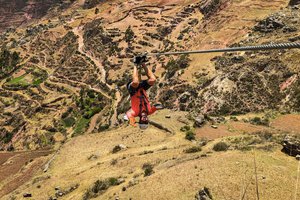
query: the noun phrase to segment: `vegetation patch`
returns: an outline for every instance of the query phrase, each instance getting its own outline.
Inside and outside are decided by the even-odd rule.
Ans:
[[[182,55],[175,59],[174,60],[173,56],[167,64],[165,68],[167,69],[167,71],[165,75],[167,79],[169,79],[173,77],[178,70],[187,68],[189,65],[190,60],[188,55]]]
[[[190,141],[195,140],[195,133],[192,131],[190,130],[186,132],[186,134],[185,139],[186,139]]]
[[[185,153],[193,153],[200,152],[202,150],[201,147],[197,146],[195,146],[184,150]]]
[[[144,163],[146,164],[143,164],[142,168],[144,171],[144,175],[145,177],[148,176],[152,175],[154,173],[153,169],[153,165],[149,163]]]
[[[228,139],[228,143],[229,142],[231,147],[238,150],[243,151],[248,151],[254,149],[258,149],[267,151],[271,151],[276,145],[281,144],[283,140],[286,135],[281,133],[276,134],[272,132],[266,131],[259,131],[255,133],[250,135],[245,135]]]
[[[194,129],[193,131],[189,125],[186,125],[180,128],[180,131],[185,132],[185,139],[186,139],[190,141],[195,140],[195,136]]]
[[[124,181],[121,181],[117,178],[112,177],[105,180],[99,180],[95,181],[92,187],[87,190],[83,196],[83,200],[87,200],[98,197],[98,196],[102,194],[108,189],[112,186],[115,186],[120,184]]]
[[[227,151],[229,147],[230,146],[226,143],[221,141],[221,142],[216,143],[213,147],[213,150],[216,151]]]
[[[0,78],[1,78],[5,77],[11,73],[16,69],[18,64],[19,64],[20,60],[19,54],[16,52],[9,52],[11,51],[4,49],[6,50],[1,51],[0,54]]]
[[[256,125],[270,126],[269,125],[270,121],[268,120],[270,119],[266,118],[255,117],[251,119],[250,118],[250,123]]]
[[[75,126],[74,131],[72,136],[76,136],[82,134],[88,125],[90,121],[90,119],[87,119],[83,117],[81,118],[80,118],[77,122]]]
[[[68,117],[64,119],[63,120],[64,126],[68,128],[73,126],[74,125],[76,121],[74,117]]]

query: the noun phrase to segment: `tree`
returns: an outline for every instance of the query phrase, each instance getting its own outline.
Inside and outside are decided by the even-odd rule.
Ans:
[[[134,38],[134,36],[135,36],[133,31],[132,30],[130,25],[125,32],[125,41],[128,43],[132,42]]]

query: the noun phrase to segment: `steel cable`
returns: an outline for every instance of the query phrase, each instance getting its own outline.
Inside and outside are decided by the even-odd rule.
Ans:
[[[300,44],[299,42],[295,42],[293,43],[289,43],[271,44],[254,46],[236,47],[219,49],[201,50],[190,51],[172,52],[167,52],[151,53],[147,55],[150,56],[154,56],[169,55],[173,55],[192,54],[210,53],[221,52],[227,52],[246,51],[253,51],[268,50],[285,49],[289,49],[300,48]]]

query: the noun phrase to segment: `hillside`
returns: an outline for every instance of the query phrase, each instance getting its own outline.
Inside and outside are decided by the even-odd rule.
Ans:
[[[132,59],[136,53],[222,48],[232,46],[248,46],[269,43],[300,42],[300,20],[299,1],[289,0],[272,1],[258,0],[162,0],[98,1],[94,0],[60,1],[24,1],[2,1],[0,19],[0,151],[0,187],[0,199],[21,199],[24,193],[31,193],[35,199],[201,199],[202,188],[207,187],[215,199],[255,199],[256,188],[254,158],[256,159],[261,199],[292,199],[297,179],[297,160],[281,152],[283,139],[288,135],[298,135],[300,131],[299,122],[300,91],[299,72],[300,68],[299,49],[274,51],[203,54],[184,56],[171,56],[149,57],[149,65],[157,77],[157,84],[150,89],[149,95],[152,102],[161,102],[165,108],[151,117],[152,125],[146,132],[128,126],[121,119],[130,106],[125,85],[131,79]],[[220,142],[225,142],[225,148],[220,152],[213,147]]]
[[[7,30],[1,37],[0,43],[12,53],[16,50],[20,58],[2,78],[1,85],[1,102],[0,106],[3,111],[0,117],[2,125],[2,134],[4,149],[35,149],[47,147],[73,136],[87,132],[97,132],[119,124],[117,116],[125,112],[129,107],[125,85],[130,80],[131,60],[134,53],[147,51],[149,52],[190,49],[221,48],[245,40],[244,44],[259,44],[267,41],[272,42],[286,41],[293,37],[297,38],[298,31],[283,31],[289,24],[268,34],[252,30],[256,23],[285,6],[290,2],[232,1],[195,1],[170,3],[165,1],[152,2],[150,6],[147,1],[114,2],[95,4],[88,2],[75,2],[63,11],[52,12],[38,21],[14,30]],[[220,61],[210,62],[217,54],[206,54],[171,58],[167,57],[153,58],[149,62],[159,79],[157,86],[152,89],[150,96],[153,100],[164,102],[165,108],[175,108],[185,111],[192,111],[194,115],[210,113],[219,113],[223,114],[253,112],[285,105],[282,101],[292,92],[288,91],[271,104],[263,99],[273,99],[279,91],[279,84],[291,76],[281,75],[274,92],[267,96],[254,95],[253,103],[263,101],[267,105],[251,104],[245,110],[246,99],[252,98],[245,90],[246,85],[231,91],[219,89],[217,96],[214,88],[221,82],[234,89],[237,80],[228,80],[231,67],[228,72],[223,72],[223,65],[217,70]],[[292,74],[298,70],[295,62],[288,62],[290,52],[295,58],[300,51],[295,50],[286,52],[286,56],[281,56],[283,64],[289,63],[291,69],[286,72]],[[236,64],[238,68],[247,63],[242,63],[244,59],[249,63],[264,58],[263,52],[251,60],[248,55],[234,55],[243,60],[238,62],[233,60],[229,64]],[[239,73],[244,74],[246,80],[252,76],[244,73],[244,67]],[[298,9],[292,9],[293,15],[298,18]],[[292,104],[290,110],[294,110],[296,104]],[[244,96],[237,100],[236,94]],[[236,9],[244,11],[235,14]],[[260,80],[257,85],[267,80]],[[296,23],[287,19],[288,23]],[[268,86],[261,90],[269,90]],[[255,95],[261,91],[254,91]],[[225,95],[228,91],[232,95]],[[231,99],[224,99],[223,95]]]

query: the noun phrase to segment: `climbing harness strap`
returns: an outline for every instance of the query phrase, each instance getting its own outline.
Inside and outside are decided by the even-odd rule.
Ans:
[[[140,117],[143,110],[143,103],[144,105],[146,110],[145,110],[148,115],[149,111],[148,108],[147,104],[148,106],[146,99],[146,97],[142,88],[140,88],[139,91],[140,95],[139,97],[140,101],[139,110],[139,115]]]

